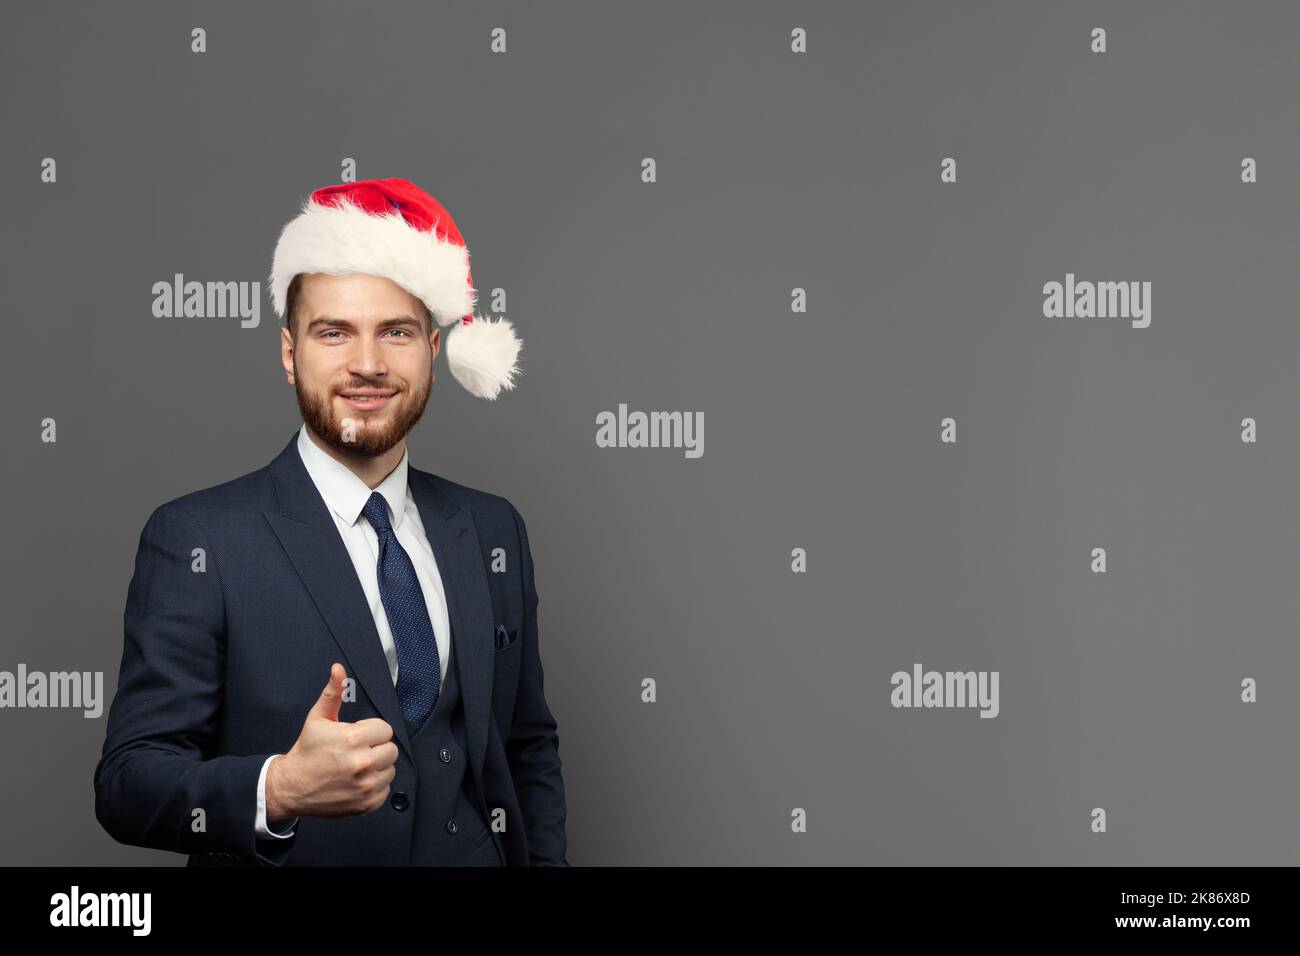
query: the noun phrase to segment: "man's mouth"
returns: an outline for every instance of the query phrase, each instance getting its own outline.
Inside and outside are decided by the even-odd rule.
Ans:
[[[338,393],[348,405],[358,410],[374,410],[383,408],[396,393],[388,390],[350,390]]]

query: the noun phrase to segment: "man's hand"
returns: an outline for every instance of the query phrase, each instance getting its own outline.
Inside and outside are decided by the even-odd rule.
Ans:
[[[329,681],[308,713],[298,739],[288,753],[270,762],[266,783],[266,819],[281,820],[298,816],[342,817],[365,814],[379,808],[387,800],[399,750],[392,740],[393,728],[381,718],[369,718],[355,723],[339,722],[338,717],[346,671],[341,663],[332,664]]]

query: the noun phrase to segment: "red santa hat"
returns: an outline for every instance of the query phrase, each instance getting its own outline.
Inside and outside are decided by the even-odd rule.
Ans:
[[[477,295],[473,285],[467,247],[451,216],[431,195],[405,179],[389,178],[326,186],[313,191],[299,213],[283,229],[276,246],[270,276],[270,293],[276,314],[284,320],[287,291],[294,277],[300,273],[367,274],[388,278],[421,300],[441,328],[456,324],[445,340],[448,364],[455,379],[472,394],[493,401],[502,389],[512,389],[519,370],[516,361],[522,343],[508,320],[474,316]]]

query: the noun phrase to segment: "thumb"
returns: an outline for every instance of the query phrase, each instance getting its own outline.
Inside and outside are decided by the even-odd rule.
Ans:
[[[330,677],[321,694],[307,715],[309,719],[316,718],[337,721],[341,704],[343,685],[346,675],[345,667],[336,662],[331,665]]]

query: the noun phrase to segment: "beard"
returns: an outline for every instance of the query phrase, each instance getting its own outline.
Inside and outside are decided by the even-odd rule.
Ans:
[[[421,418],[431,392],[432,375],[415,394],[407,386],[385,381],[351,383],[337,388],[327,388],[323,393],[304,389],[295,358],[294,367],[295,391],[302,418],[312,432],[331,448],[343,456],[378,457],[397,445]],[[375,412],[355,411],[345,417],[351,422],[351,440],[345,440],[345,421],[335,416],[333,399],[337,392],[363,388],[393,389],[395,393],[384,408]],[[380,422],[380,415],[389,415],[388,422]]]

